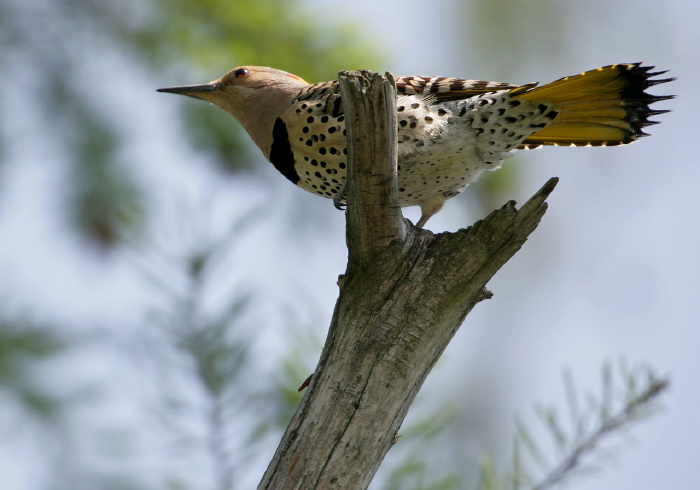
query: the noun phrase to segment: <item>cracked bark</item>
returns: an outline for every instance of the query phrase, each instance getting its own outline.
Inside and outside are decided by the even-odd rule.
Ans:
[[[434,234],[414,227],[403,219],[398,201],[396,159],[396,97],[393,76],[362,72],[341,72],[340,80],[348,134],[347,239],[349,257],[347,271],[339,280],[340,293],[321,358],[306,391],[259,486],[260,489],[366,489],[394,441],[405,416],[420,387],[470,310],[481,300],[492,297],[485,285],[499,268],[516,253],[537,226],[547,207],[545,200],[558,182],[553,177],[519,210],[512,201],[470,227],[453,233]]]

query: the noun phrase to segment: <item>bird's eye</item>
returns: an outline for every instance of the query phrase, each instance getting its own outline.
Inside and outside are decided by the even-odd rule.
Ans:
[[[250,72],[250,70],[246,68],[239,68],[235,70],[234,75],[236,77],[242,77],[248,75]]]

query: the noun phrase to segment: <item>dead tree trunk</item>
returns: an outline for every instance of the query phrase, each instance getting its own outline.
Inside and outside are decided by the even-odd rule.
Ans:
[[[397,189],[396,97],[393,77],[364,72],[342,72],[340,79],[349,145],[349,171],[347,191],[347,239],[349,259],[346,273],[339,280],[340,293],[322,355],[309,386],[261,482],[259,489],[366,489],[395,438],[409,408],[426,377],[473,306],[492,294],[484,287],[499,268],[516,253],[537,226],[547,207],[544,201],[557,183],[552,179],[519,210],[512,201],[467,229],[437,235],[411,226],[402,218]]]

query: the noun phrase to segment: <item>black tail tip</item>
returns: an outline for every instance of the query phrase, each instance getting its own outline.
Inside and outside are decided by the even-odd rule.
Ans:
[[[627,83],[622,95],[625,98],[630,98],[636,100],[644,100],[650,103],[671,99],[676,95],[661,96],[653,95],[646,93],[647,89],[653,86],[674,81],[676,77],[662,78],[654,78],[669,72],[668,70],[658,71],[652,71],[656,67],[652,65],[644,66],[642,62],[634,63],[614,65],[620,70],[620,73]]]
[[[670,112],[669,110],[657,110],[649,108],[651,104],[675,98],[675,95],[652,95],[645,91],[651,87],[676,80],[676,77],[662,78],[655,78],[668,72],[668,70],[656,71],[653,65],[645,66],[641,63],[635,63],[615,65],[619,70],[626,83],[621,94],[627,113],[626,121],[630,124],[630,139],[634,140],[649,135],[641,130],[645,127],[659,124],[659,121],[649,120],[650,117]]]

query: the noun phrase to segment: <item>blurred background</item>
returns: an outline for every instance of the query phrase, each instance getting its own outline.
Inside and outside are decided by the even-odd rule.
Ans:
[[[573,378],[580,393],[598,392],[604,362],[649,365],[672,381],[661,412],[605,447],[596,471],[578,478],[572,486],[582,490],[688,488],[700,478],[699,365],[699,232],[694,200],[700,177],[691,149],[700,59],[700,3],[672,0],[656,5],[630,0],[435,1],[241,0],[172,1],[4,0],[0,6],[0,340],[0,472],[3,489],[251,489],[257,484],[299,399],[296,389],[316,365],[337,294],[336,277],[346,269],[345,217],[328,202],[294,187],[266,162],[232,117],[203,103],[154,92],[158,87],[207,82],[242,64],[275,66],[314,82],[336,78],[338,70],[366,68],[403,75],[441,75],[518,83],[545,82],[611,63],[645,61],[679,78],[651,92],[680,96],[654,108],[674,110],[648,131],[655,135],[627,148],[548,148],[519,154],[449,203],[427,226],[434,232],[464,228],[512,198],[523,203],[552,175],[561,178],[543,222],[524,247],[488,284],[496,296],[475,308],[427,381],[405,423],[404,435],[390,452],[372,488],[478,488],[484,459],[508,471],[517,416],[539,434],[533,406],[568,406],[562,378]],[[419,211],[409,207],[404,214],[415,222]]]

